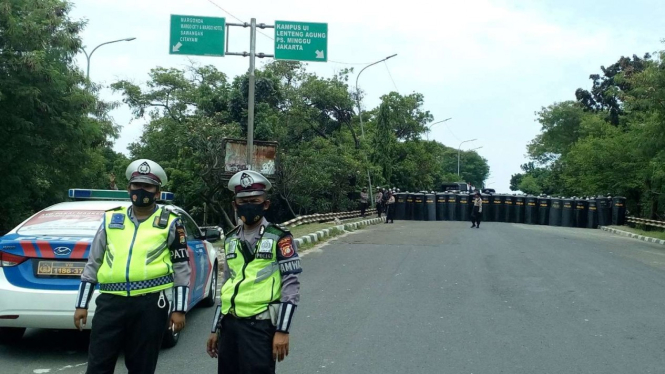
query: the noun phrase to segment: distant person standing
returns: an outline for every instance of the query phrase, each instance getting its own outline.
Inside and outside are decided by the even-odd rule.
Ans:
[[[390,222],[390,223],[394,223],[395,207],[395,197],[393,193],[391,192],[387,192],[387,199],[385,204],[386,210],[386,224]]]
[[[367,188],[363,188],[361,193],[360,194],[361,215],[364,219],[366,212],[368,206],[368,202],[369,196],[367,192]]]
[[[473,210],[471,215],[472,223],[471,229],[472,228],[479,228],[480,222],[481,222],[482,212],[482,198],[480,194],[480,192],[476,191],[474,196],[473,203]]]
[[[375,195],[375,205],[377,213],[379,218],[381,218],[382,208],[383,193],[379,187],[377,187],[377,191]]]

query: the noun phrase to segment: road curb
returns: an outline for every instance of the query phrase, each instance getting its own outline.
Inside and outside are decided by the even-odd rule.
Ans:
[[[641,235],[626,231],[616,229],[604,226],[600,226],[601,230],[609,232],[615,234],[628,237],[647,242],[665,245],[665,240],[657,239],[658,238],[649,237]]]
[[[316,232],[304,235],[298,238],[293,239],[299,247],[305,243],[316,243],[323,240],[328,237],[330,237],[333,229],[336,229],[343,232],[357,229],[361,227],[377,224],[385,221],[385,216],[380,218],[373,218],[360,221],[356,222],[339,225],[335,225],[330,227],[326,229],[320,230]]]

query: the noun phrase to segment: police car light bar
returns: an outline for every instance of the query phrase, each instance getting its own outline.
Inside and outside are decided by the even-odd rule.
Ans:
[[[126,190],[108,190],[86,189],[70,189],[68,194],[70,198],[78,200],[129,200],[129,196]],[[161,191],[159,201],[170,202],[174,201],[174,194],[171,192]]]

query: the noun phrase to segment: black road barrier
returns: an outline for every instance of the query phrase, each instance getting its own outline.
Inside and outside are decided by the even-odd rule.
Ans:
[[[504,201],[505,197],[502,195],[494,195],[491,197],[491,201],[493,216],[493,222],[504,222],[505,214],[505,208]]]
[[[587,224],[586,228],[596,229],[598,226],[598,218],[597,199],[593,198],[589,200],[588,204]]]
[[[625,208],[626,200],[624,197],[617,196],[612,198],[612,225],[624,225],[626,221],[625,219],[626,215],[626,206]]]
[[[562,200],[559,198],[552,198],[551,201],[549,221],[549,226],[562,226]]]
[[[541,225],[548,225],[549,217],[549,213],[551,201],[551,199],[546,197],[539,197],[538,200],[538,204],[539,208],[538,223]]]
[[[446,200],[447,194],[443,193],[436,193],[436,217],[437,221],[441,221],[445,220],[446,216]]]
[[[566,227],[574,227],[574,200],[566,198],[562,200],[562,222],[561,226]]]
[[[436,197],[434,193],[430,193],[425,195],[425,204],[426,218],[424,218],[428,221],[435,221],[436,219],[436,202],[435,197]]]
[[[514,212],[514,222],[517,223],[525,223],[525,218],[524,214],[525,208],[525,197],[521,196],[516,196],[515,201],[513,208]]]
[[[584,199],[576,199],[574,203],[575,203],[575,207],[574,212],[575,227],[582,228],[586,228],[587,224],[588,210],[588,206],[589,202]]]

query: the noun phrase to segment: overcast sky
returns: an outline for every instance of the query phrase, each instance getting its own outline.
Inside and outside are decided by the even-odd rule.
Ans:
[[[73,18],[86,18],[90,22],[81,36],[88,51],[104,41],[136,36],[134,41],[106,45],[96,51],[91,60],[91,80],[107,85],[121,78],[143,84],[150,69],[157,66],[183,68],[190,58],[200,64],[212,64],[232,78],[248,69],[248,59],[241,57],[185,57],[168,55],[170,14],[225,17],[228,22],[248,21],[253,17],[260,23],[272,24],[276,20],[306,21],[328,23],[328,63],[310,63],[308,69],[326,78],[345,67],[354,67],[357,72],[366,64],[396,53],[398,57],[365,70],[359,84],[366,93],[364,108],[378,106],[380,96],[394,90],[404,94],[419,92],[425,95],[425,109],[431,111],[437,121],[452,117],[447,123],[433,126],[429,137],[456,149],[463,140],[478,138],[475,142],[465,143],[461,149],[481,148],[477,151],[488,160],[491,172],[487,185],[500,191],[508,191],[510,177],[525,160],[526,144],[540,131],[533,112],[554,102],[574,99],[574,89],[590,87],[589,74],[600,72],[600,65],[610,65],[623,55],[632,56],[663,49],[665,10],[661,0],[619,0],[453,1],[338,0],[334,1],[291,0],[263,0],[241,1],[211,0],[74,0]],[[128,108],[122,107],[112,113],[115,121],[124,127],[114,149],[127,153],[126,146],[140,137],[143,121],[132,121]],[[249,50],[249,30],[231,28],[230,51],[240,52]],[[258,33],[257,52],[273,53],[273,40]],[[106,89],[103,94],[104,99],[120,99]],[[82,53],[77,61],[84,71],[87,64]],[[265,34],[272,36],[273,30],[264,30]]]

